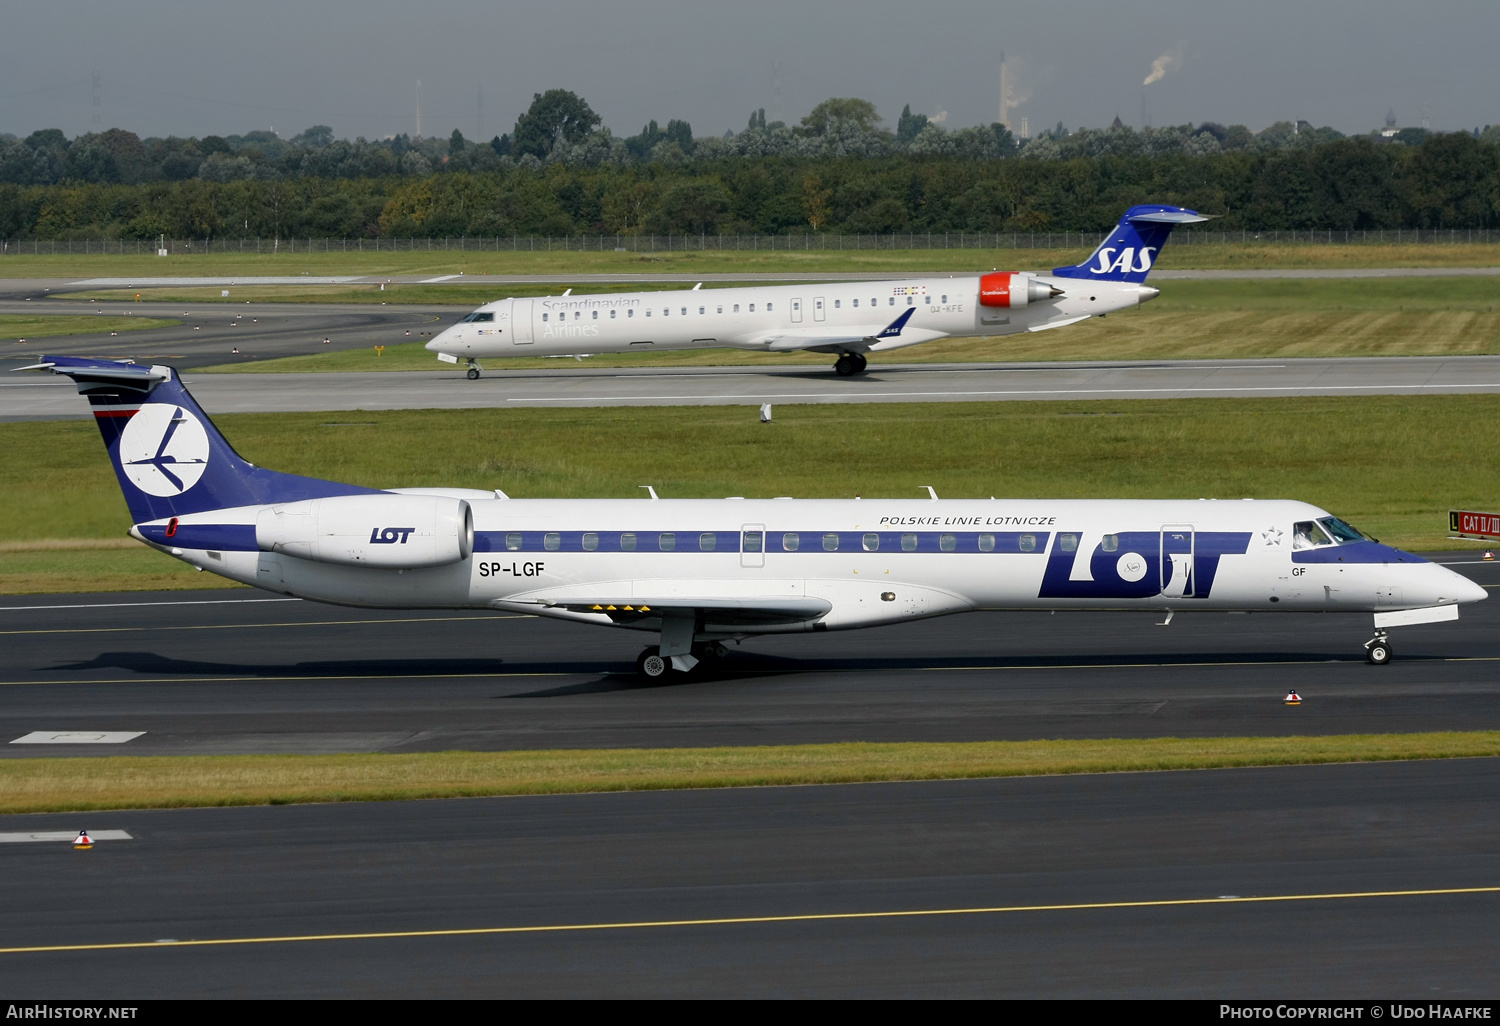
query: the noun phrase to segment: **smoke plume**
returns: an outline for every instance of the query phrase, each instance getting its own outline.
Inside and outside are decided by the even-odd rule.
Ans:
[[[1142,84],[1149,85],[1161,80],[1168,74],[1178,69],[1183,61],[1185,44],[1179,42],[1173,49],[1163,54],[1153,61],[1150,72]]]

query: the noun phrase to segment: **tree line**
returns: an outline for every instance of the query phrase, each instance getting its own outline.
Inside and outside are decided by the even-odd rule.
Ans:
[[[556,89],[538,96],[510,133],[476,146],[455,130],[447,140],[339,141],[322,125],[284,141],[268,132],[193,140],[142,140],[117,128],[69,141],[56,129],[0,144],[0,239],[341,237],[345,238],[609,234],[730,234],[1069,231],[1103,231],[1132,203],[1166,201],[1222,216],[1216,228],[1265,229],[1500,228],[1500,130],[1348,139],[1331,130],[1285,122],[1260,132],[1211,124],[1153,129],[1050,130],[1022,145],[999,124],[949,131],[905,109],[890,133],[867,100],[828,99],[792,127],[753,112],[745,129],[726,137],[695,138],[686,121],[649,122],[637,136],[615,139],[581,97]]]

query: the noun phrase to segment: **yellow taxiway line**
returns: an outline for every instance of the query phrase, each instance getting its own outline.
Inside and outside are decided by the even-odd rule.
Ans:
[[[861,912],[817,913],[692,919],[371,932],[203,939],[88,943],[0,948],[0,955],[161,948],[200,947],[311,942],[481,936],[793,923],[801,923],[1027,913],[1256,904],[1500,893],[1500,886],[1480,887],[1202,898]]]

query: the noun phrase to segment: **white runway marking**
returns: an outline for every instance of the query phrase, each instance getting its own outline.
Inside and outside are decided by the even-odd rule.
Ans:
[[[1500,383],[1456,383],[1452,384],[1334,385],[1308,387],[1291,385],[1277,386],[1206,387],[1190,385],[1129,389],[1089,388],[1062,390],[1001,390],[967,391],[796,393],[773,394],[757,393],[700,395],[652,395],[511,397],[506,400],[512,403],[552,402],[607,402],[732,399],[757,402],[775,400],[838,398],[921,398],[963,396],[1089,396],[1150,394],[1170,396],[1180,393],[1236,393],[1269,392],[1316,395],[1336,391],[1372,391],[1393,394],[1402,390],[1452,389],[1470,388],[1491,389],[1500,388]]]
[[[143,735],[145,731],[34,731],[9,742],[13,744],[120,744],[125,743]]]
[[[78,837],[78,830],[69,831],[45,831],[28,833],[20,832],[0,833],[0,843],[56,842],[71,843]],[[106,840],[125,840],[134,839],[126,830],[103,830],[101,831],[89,831],[88,835],[91,840],[96,842]]]
[[[421,283],[427,284],[444,282],[456,279],[462,276],[455,274],[451,274],[423,280]]]
[[[182,606],[191,605],[263,603],[303,601],[297,598],[256,598],[252,599],[197,600],[105,603],[41,605],[23,606],[0,606],[0,612],[10,611],[69,609],[113,608],[156,606]]]

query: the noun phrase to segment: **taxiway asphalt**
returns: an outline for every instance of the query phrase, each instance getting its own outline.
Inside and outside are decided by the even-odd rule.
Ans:
[[[1227,736],[1500,729],[1500,601],[1466,606],[1460,621],[1392,630],[1396,660],[1383,668],[1365,664],[1362,646],[1371,634],[1369,614],[1179,614],[1164,628],[1159,613],[974,613],[860,631],[764,637],[747,641],[704,677],[672,677],[645,687],[633,677],[633,658],[652,636],[536,618],[449,611],[371,611],[329,607],[248,590],[6,598],[0,606],[0,759],[55,755],[308,753],[780,744],[855,741],[956,741],[1074,737]],[[34,731],[145,732],[122,745],[15,745],[8,742]],[[1500,563],[1452,562],[1483,585],[1500,586]],[[1291,686],[1305,698],[1300,708],[1281,703]]]
[[[1146,361],[1003,364],[881,364],[854,378],[839,378],[829,369],[799,366],[674,367],[631,369],[576,367],[561,359],[557,370],[489,371],[477,381],[466,380],[460,368],[434,372],[282,374],[185,374],[184,381],[208,413],[560,407],[957,402],[1256,397],[1472,394],[1500,392],[1500,356],[1272,360]],[[69,380],[38,375],[0,380],[0,421],[83,418],[89,415]]]
[[[7,899],[0,938],[0,989],[53,998],[225,996],[1188,996],[1214,998],[1482,998],[1492,993],[1500,894],[1500,759],[1435,762],[334,805],[0,816],[0,837],[91,828],[130,834],[77,852],[65,841],[0,844]],[[1459,622],[1393,631],[1397,660],[1382,668],[1358,660],[1368,616],[1183,614],[1161,628],[1153,614],[971,614],[874,630],[752,640],[705,676],[640,687],[629,673],[643,636],[524,617],[339,609],[248,591],[9,597],[0,602],[0,749],[6,757],[768,744],[825,741],[1341,733],[1500,728],[1500,606],[1468,606]],[[9,745],[29,731],[146,732],[120,745]],[[1483,584],[1500,587],[1500,564],[1451,553],[1439,558]],[[1302,693],[1301,707],[1281,703],[1288,686]]]
[[[112,829],[132,835],[77,852],[66,842],[0,844],[7,896],[0,928],[0,987],[9,993],[55,998],[238,997],[918,996],[1479,999],[1493,997],[1500,873],[1500,821],[1493,815],[1500,759],[1435,762],[407,802],[0,817],[4,832]]]

